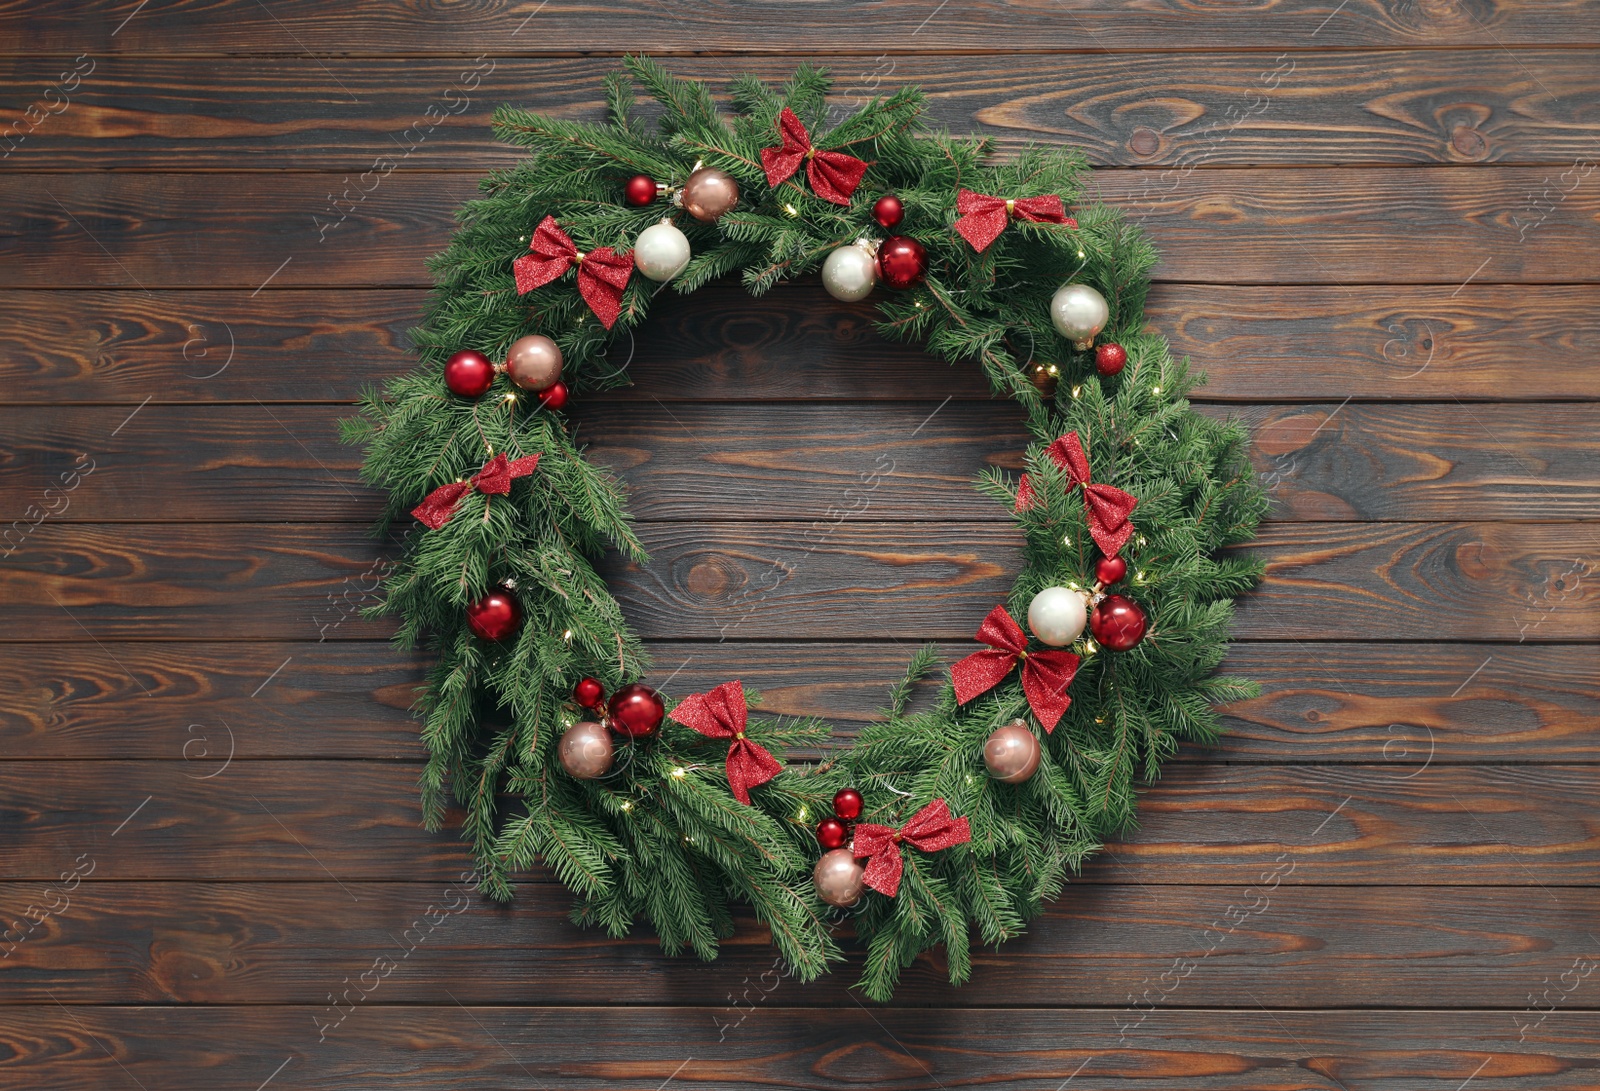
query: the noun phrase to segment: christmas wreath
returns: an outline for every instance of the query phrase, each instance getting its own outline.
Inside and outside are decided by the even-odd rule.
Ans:
[[[449,248],[431,262],[438,287],[414,343],[423,366],[368,397],[345,437],[366,446],[365,479],[389,493],[385,525],[406,524],[403,554],[383,587],[402,647],[424,642],[439,656],[418,703],[428,758],[420,779],[426,823],[437,828],[454,793],[488,894],[509,899],[509,874],[543,861],[576,895],[573,920],[621,935],[647,917],[665,949],[714,958],[736,902],[752,906],[796,976],[811,980],[841,956],[836,934],[847,919],[866,948],[863,991],[884,1000],[916,954],[942,942],[953,983],[969,975],[971,945],[1013,938],[1103,839],[1132,823],[1136,781],[1152,779],[1180,741],[1215,737],[1215,703],[1250,696],[1250,684],[1212,674],[1224,655],[1234,597],[1260,576],[1257,561],[1220,550],[1250,539],[1266,505],[1247,460],[1242,426],[1195,413],[1184,397],[1196,380],[1141,320],[1154,248],[1114,210],[1080,200],[1085,161],[1073,150],[1037,147],[992,163],[988,142],[928,130],[916,88],[877,99],[829,127],[826,73],[803,67],[778,90],[749,77],[733,82],[726,119],[705,87],[638,57],[607,81],[608,120],[594,125],[501,107],[495,131],[533,156],[484,180]],[[880,720],[822,763],[784,764],[785,748],[826,744],[827,724],[754,715],[738,680],[674,701],[640,683],[646,656],[594,565],[608,548],[644,560],[617,481],[585,460],[560,413],[571,395],[626,381],[605,354],[667,284],[681,293],[736,273],[752,294],[819,270],[830,293],[848,301],[879,291],[880,330],[955,363],[978,362],[996,393],[1022,403],[1033,439],[1021,479],[986,471],[976,487],[1012,511],[1026,539],[1024,568],[930,708],[910,709],[911,687],[938,659],[931,646],[918,652]],[[636,82],[659,106],[639,110]]]

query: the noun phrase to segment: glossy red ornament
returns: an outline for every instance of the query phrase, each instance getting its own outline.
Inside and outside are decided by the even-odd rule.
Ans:
[[[1127,352],[1121,345],[1114,343],[1107,343],[1097,346],[1095,360],[1096,371],[1102,376],[1109,377],[1118,374],[1125,366],[1127,359]]]
[[[569,400],[569,390],[564,382],[558,381],[535,395],[543,407],[550,410],[562,410]]]
[[[664,703],[658,693],[642,683],[634,683],[623,687],[613,694],[608,704],[608,711],[611,727],[617,733],[634,738],[651,737],[659,731],[665,715]]]
[[[1092,610],[1089,624],[1095,639],[1104,647],[1113,651],[1127,651],[1137,645],[1146,633],[1147,618],[1142,608],[1138,604],[1122,595],[1113,594],[1105,597]]]
[[[493,383],[495,372],[494,364],[482,353],[472,350],[461,350],[452,355],[445,365],[444,376],[447,389],[459,396],[476,398],[487,392]]]
[[[921,280],[927,270],[927,255],[924,247],[914,239],[901,236],[891,236],[880,245],[878,256],[880,279],[891,288],[903,290],[911,287]]]
[[[902,221],[904,214],[904,207],[902,201],[894,195],[884,195],[876,200],[872,207],[872,215],[875,221],[887,230],[895,227]]]
[[[604,701],[604,692],[601,682],[591,677],[584,677],[573,688],[573,698],[582,708],[597,708]]]
[[[1119,556],[1101,558],[1096,562],[1095,573],[1097,581],[1104,586],[1110,586],[1121,580],[1126,575],[1127,565],[1125,560]]]
[[[624,195],[626,203],[632,206],[639,207],[647,206],[655,201],[657,197],[657,186],[655,181],[646,175],[641,174],[632,177],[625,184]]]
[[[507,588],[500,586],[492,589],[482,597],[467,606],[467,622],[472,632],[480,638],[491,641],[504,640],[516,632],[522,621],[522,611],[514,594]]]
[[[836,818],[827,818],[818,824],[816,834],[819,845],[825,849],[835,849],[840,848],[845,844],[847,836],[847,829],[844,823]]]
[[[862,814],[864,806],[862,796],[856,789],[848,788],[839,791],[834,798],[834,810],[839,819],[854,820]]]

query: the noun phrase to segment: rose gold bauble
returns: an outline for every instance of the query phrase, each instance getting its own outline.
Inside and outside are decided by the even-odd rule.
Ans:
[[[703,222],[713,222],[734,208],[738,201],[739,193],[736,180],[726,172],[712,168],[701,168],[690,175],[681,190],[681,206],[695,218]]]
[[[1017,720],[998,729],[990,735],[984,746],[984,761],[990,776],[1006,784],[1017,784],[1026,781],[1037,771],[1041,758],[1041,748],[1037,738],[1024,722]]]
[[[565,770],[576,779],[592,779],[603,776],[611,769],[613,758],[613,746],[609,733],[603,725],[589,721],[577,722],[562,735],[558,748],[559,758]]]
[[[851,850],[847,848],[838,848],[825,853],[818,861],[813,874],[814,885],[820,898],[829,905],[841,908],[849,908],[859,902],[863,889],[864,867],[857,862]]]
[[[521,389],[535,392],[544,390],[560,380],[562,369],[562,353],[554,341],[542,335],[529,335],[514,341],[507,353],[506,370],[512,382]]]

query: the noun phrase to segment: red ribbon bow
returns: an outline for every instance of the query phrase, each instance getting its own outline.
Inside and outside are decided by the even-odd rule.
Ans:
[[[1077,227],[1076,219],[1067,216],[1061,198],[1054,194],[1008,200],[981,194],[962,188],[958,190],[957,211],[962,215],[953,226],[979,252],[983,251],[999,236],[1010,217],[1037,223],[1047,222]]]
[[[863,876],[864,884],[889,897],[896,897],[904,869],[900,845],[908,844],[925,852],[936,852],[971,840],[970,826],[967,817],[953,817],[945,800],[936,798],[918,811],[897,831],[891,827],[870,823],[857,823],[854,829],[851,850],[855,857],[868,859]]]
[[[992,688],[1005,678],[1018,661],[1022,661],[1021,682],[1028,703],[1047,733],[1051,733],[1072,701],[1066,692],[1080,664],[1080,657],[1070,652],[1055,650],[1027,651],[1025,633],[1002,605],[996,605],[986,617],[974,638],[991,647],[963,658],[951,667],[951,676],[958,702],[962,705]]]
[[[778,117],[778,130],[783,143],[779,147],[765,148],[759,153],[770,187],[774,188],[795,174],[803,161],[812,190],[825,200],[840,205],[847,205],[866,172],[868,163],[842,152],[821,150],[813,147],[806,127],[786,105]]]
[[[466,495],[475,490],[488,496],[509,494],[512,480],[533,473],[539,461],[538,453],[511,462],[503,452],[490,459],[470,480],[450,483],[433,490],[410,514],[431,529],[439,529],[449,521],[459,503]]]
[[[525,294],[558,278],[572,266],[577,265],[577,284],[580,295],[606,328],[610,329],[620,315],[622,295],[634,267],[631,250],[619,253],[610,248],[600,248],[584,253],[578,251],[572,240],[557,224],[553,216],[547,215],[536,228],[529,245],[530,253],[516,259],[513,268],[518,294]]]
[[[718,686],[704,694],[694,694],[684,699],[670,714],[673,719],[708,737],[733,739],[726,758],[726,771],[732,795],[743,804],[751,805],[749,789],[772,780],[784,767],[771,753],[746,737],[747,708],[741,682],[736,680]]]
[[[1091,537],[1106,557],[1116,556],[1134,531],[1130,518],[1138,500],[1123,490],[1091,481],[1087,453],[1075,431],[1056,439],[1047,449],[1048,456],[1068,474],[1068,488],[1082,484]],[[1027,475],[1023,474],[1019,484],[1015,510],[1026,510],[1037,504],[1037,497]]]

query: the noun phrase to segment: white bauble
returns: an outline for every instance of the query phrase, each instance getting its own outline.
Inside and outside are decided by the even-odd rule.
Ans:
[[[833,297],[842,301],[853,302],[865,298],[872,290],[877,280],[877,261],[867,248],[860,244],[852,244],[833,250],[825,261],[822,272],[822,279],[826,289]]]
[[[1083,632],[1087,618],[1087,602],[1083,592],[1059,586],[1044,589],[1033,598],[1028,608],[1028,624],[1035,636],[1046,644],[1058,647],[1070,644]]]
[[[637,269],[646,277],[657,282],[667,282],[680,273],[690,260],[691,251],[688,239],[678,228],[668,221],[663,221],[647,228],[638,236],[634,248],[634,258]]]
[[[1060,334],[1074,342],[1075,348],[1086,349],[1092,347],[1093,338],[1103,329],[1109,318],[1109,307],[1103,296],[1092,287],[1082,284],[1070,283],[1059,288],[1051,300],[1050,313],[1052,322]]]

